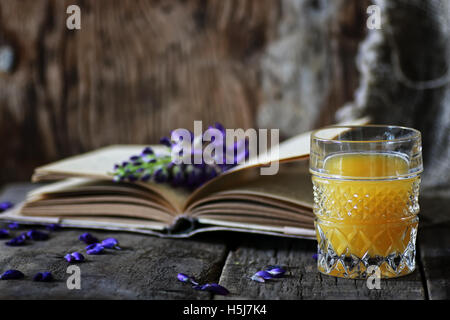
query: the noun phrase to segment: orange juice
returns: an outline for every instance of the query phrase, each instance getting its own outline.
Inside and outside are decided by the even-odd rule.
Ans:
[[[415,267],[415,245],[418,222],[418,192],[420,180],[419,176],[407,177],[409,162],[402,157],[392,153],[345,153],[328,157],[323,166],[329,174],[343,178],[336,178],[313,176],[317,236],[319,249],[318,267],[321,272],[331,275],[352,278],[360,277],[370,265],[378,265],[382,277],[393,277],[411,273]]]

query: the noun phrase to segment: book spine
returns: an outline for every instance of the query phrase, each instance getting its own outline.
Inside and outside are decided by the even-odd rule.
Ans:
[[[180,215],[182,216],[177,216],[173,223],[165,229],[165,232],[169,235],[184,233],[188,233],[194,230],[197,226],[197,221],[196,219],[186,215]]]

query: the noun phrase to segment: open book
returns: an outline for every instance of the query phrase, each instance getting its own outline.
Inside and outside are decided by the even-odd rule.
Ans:
[[[246,162],[209,181],[194,191],[190,192],[182,188],[174,188],[168,185],[150,182],[120,183],[114,182],[111,172],[114,165],[141,151],[146,146],[122,145],[111,146],[56,162],[36,169],[32,180],[36,182],[59,180],[58,182],[42,186],[29,193],[25,202],[13,210],[0,214],[0,219],[33,223],[57,223],[69,227],[94,228],[130,231],[177,238],[188,237],[199,232],[224,230],[259,233],[292,237],[315,238],[314,225],[312,186],[308,170],[308,162],[310,134],[309,132],[290,139],[278,145],[279,153],[275,155],[269,152],[266,157],[259,157]],[[295,163],[282,164],[277,175],[260,175],[260,167],[269,165],[272,161],[286,162],[296,160]],[[151,146],[156,153],[165,151],[159,146]],[[357,124],[366,123],[366,118],[351,122]],[[263,164],[257,159],[266,159]]]

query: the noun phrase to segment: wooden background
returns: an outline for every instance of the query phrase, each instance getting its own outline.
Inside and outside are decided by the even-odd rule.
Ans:
[[[355,63],[359,43],[364,38],[367,1],[351,0],[328,1],[310,0],[120,0],[71,1],[51,0],[0,0],[0,54],[6,50],[13,53],[13,63],[0,71],[0,184],[16,180],[28,180],[35,166],[78,153],[114,143],[154,143],[177,127],[192,128],[194,120],[203,120],[205,125],[218,121],[229,127],[279,127],[284,137],[334,121],[334,113],[341,105],[351,100],[359,78]],[[66,25],[68,4],[78,4],[81,9],[81,30],[67,30]]]

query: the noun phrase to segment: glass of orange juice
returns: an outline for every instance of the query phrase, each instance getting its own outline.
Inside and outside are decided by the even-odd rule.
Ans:
[[[321,273],[338,277],[351,278],[367,278],[375,270],[383,278],[397,277],[411,273],[415,268],[416,241],[419,207],[418,200],[420,177],[422,171],[421,136],[420,132],[410,128],[394,126],[366,125],[368,126],[335,126],[314,131],[311,136],[310,171],[312,175],[314,198],[315,225],[318,244],[318,269]]]

